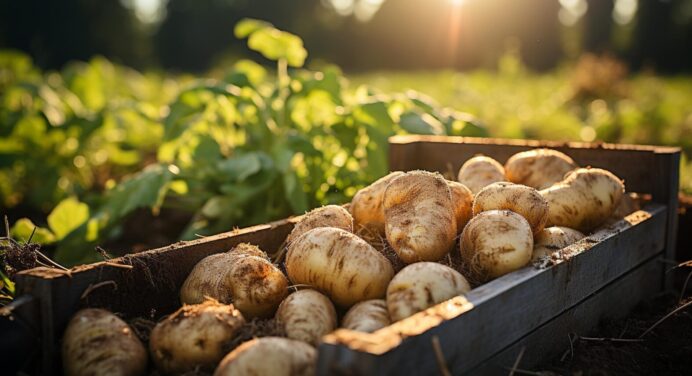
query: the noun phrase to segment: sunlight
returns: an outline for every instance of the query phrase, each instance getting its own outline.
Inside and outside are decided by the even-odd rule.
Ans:
[[[458,7],[462,5],[466,0],[449,0],[452,4],[453,6]]]

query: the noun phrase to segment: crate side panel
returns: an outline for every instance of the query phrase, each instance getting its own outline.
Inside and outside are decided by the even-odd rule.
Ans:
[[[492,357],[478,367],[467,374],[506,375],[515,362],[523,348],[523,354],[518,369],[530,370],[548,359],[560,356],[570,349],[570,340],[568,336],[572,333],[584,336],[589,335],[601,320],[618,318],[624,316],[641,301],[654,295],[659,292],[662,286],[661,280],[655,277],[663,272],[664,265],[659,257],[654,257],[640,266],[606,287],[571,309],[563,313]],[[641,333],[626,333],[625,337],[631,338]]]

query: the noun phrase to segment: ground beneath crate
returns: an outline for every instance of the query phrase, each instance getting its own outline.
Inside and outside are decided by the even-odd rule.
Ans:
[[[669,294],[641,304],[627,318],[603,322],[598,329],[587,340],[574,337],[573,352],[567,349],[566,355],[549,361],[527,374],[554,375],[692,375],[692,305],[665,320],[644,336],[642,341],[624,342],[607,340],[613,338],[636,339],[666,315],[692,298],[679,303],[678,296]]]

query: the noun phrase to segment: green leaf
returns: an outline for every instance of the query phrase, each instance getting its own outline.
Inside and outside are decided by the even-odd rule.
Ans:
[[[152,208],[155,212],[159,209],[168,190],[171,181],[178,172],[178,167],[171,165],[151,165],[144,169],[143,171],[124,181],[119,184],[108,193],[106,204],[102,207],[100,211],[102,215],[106,215],[111,223],[122,218],[134,210],[141,207]]]
[[[62,239],[68,234],[85,222],[86,222],[89,217],[89,209],[88,205],[80,202],[75,198],[71,197],[63,200],[58,204],[48,216],[47,220],[49,227],[53,232],[58,240]]]
[[[268,28],[273,28],[273,25],[267,22],[255,19],[245,18],[237,23],[234,29],[234,34],[237,38],[241,39],[247,37],[256,31]]]
[[[261,170],[262,164],[260,158],[260,152],[253,152],[250,153],[223,160],[217,163],[217,168],[224,180],[233,181],[242,181]]]
[[[410,133],[416,134],[433,135],[443,135],[445,132],[444,126],[437,119],[430,115],[425,113],[421,114],[416,112],[410,111],[401,115],[400,122],[401,128]]]
[[[31,236],[31,242],[43,245],[55,243],[56,239],[55,235],[48,229],[36,226],[29,218],[23,218],[14,223],[10,231],[11,235],[15,240],[27,242]],[[35,228],[36,229],[32,238],[31,235]]]
[[[449,135],[471,137],[488,137],[489,134],[488,130],[482,122],[471,114],[460,112],[454,112],[445,122],[449,131]]]
[[[307,51],[303,46],[302,39],[295,35],[290,33],[271,28],[272,29],[260,29],[253,32],[248,39],[248,44],[249,48],[258,52],[267,58],[275,61],[281,59],[285,59],[290,66],[297,67],[302,67],[307,56]]]
[[[285,196],[294,214],[305,213],[309,209],[308,204],[308,199],[306,194],[303,190],[299,177],[293,172],[288,172],[283,177],[283,181]]]
[[[386,102],[378,100],[375,100],[367,102],[361,104],[356,107],[356,117],[363,122],[382,129],[390,129],[393,127],[394,123],[388,111],[388,106]]]

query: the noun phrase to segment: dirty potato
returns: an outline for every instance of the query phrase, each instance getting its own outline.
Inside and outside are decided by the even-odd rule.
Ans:
[[[244,343],[225,356],[214,372],[214,376],[257,376],[261,375],[282,376],[309,376],[314,375],[317,358],[317,352],[315,348],[301,341],[278,337],[262,337]]]
[[[533,234],[538,234],[544,227],[548,218],[548,204],[546,200],[536,189],[523,185],[506,182],[498,182],[487,186],[477,193],[473,202],[473,214],[476,215],[484,211],[493,210],[510,210],[523,216],[530,224]]]
[[[311,230],[296,239],[289,245],[286,260],[286,270],[291,281],[296,284],[307,284],[327,294],[337,305],[347,307],[364,300],[384,297],[387,285],[393,276],[394,272],[391,263],[380,253],[365,241],[353,234],[341,229],[324,227]]]
[[[584,234],[571,228],[554,226],[545,228],[534,237],[534,246],[532,258],[532,261],[536,261],[551,254],[557,250],[564,248],[578,241],[584,237]]]
[[[539,190],[547,188],[556,183],[562,181],[567,173],[578,167],[574,161],[567,155],[558,151],[550,149],[536,149],[528,151],[521,152],[514,155],[508,159],[504,167],[507,179],[513,183],[522,184]]]
[[[408,264],[420,261],[436,261],[444,257],[454,245],[456,234],[456,218],[450,189],[445,180],[441,175],[423,171],[412,171],[400,176],[392,181],[385,190],[383,205],[385,212],[385,230],[387,241],[403,261]]]
[[[165,373],[180,373],[198,368],[211,369],[225,356],[224,348],[226,344],[234,338],[245,321],[241,313],[231,305],[225,305],[213,300],[208,300],[201,304],[186,305],[157,324],[151,332],[149,346],[151,356],[158,369]]]
[[[384,209],[382,205],[384,192],[388,184],[397,177],[404,173],[400,171],[395,171],[379,179],[370,185],[358,191],[353,198],[349,209],[353,217],[354,223],[354,231],[370,242],[370,238],[374,239],[379,236],[384,236],[385,232],[385,228]]]
[[[304,215],[299,222],[295,225],[293,229],[286,239],[287,244],[309,230],[320,227],[332,227],[339,228],[353,233],[353,219],[348,210],[340,206],[334,205],[327,205],[313,210]]]
[[[342,327],[351,330],[370,333],[382,328],[388,326],[391,322],[387,308],[386,301],[382,299],[373,299],[358,303],[349,309],[343,318]]]
[[[430,262],[420,262],[407,266],[394,276],[387,289],[386,304],[392,321],[398,321],[454,297],[470,291],[470,286],[466,279],[460,273],[449,267],[438,263]]]
[[[84,375],[115,375],[132,376],[145,374],[147,367],[147,354],[145,348],[127,324],[111,312],[101,309],[88,308],[79,311],[71,318],[64,335],[62,345],[62,356],[64,373],[69,376]]]
[[[468,160],[462,165],[459,171],[457,180],[470,189],[474,195],[484,187],[490,184],[501,181],[506,181],[504,167],[498,162],[490,157],[478,155]]]
[[[618,177],[606,170],[595,168],[580,168],[569,173],[564,180],[539,192],[549,203],[548,220],[548,226],[562,226],[572,228],[587,233],[602,224],[611,216],[618,206],[624,193],[624,184]]]
[[[530,261],[533,250],[533,237],[530,225],[524,217],[514,212],[507,210],[492,210],[482,212],[473,218],[463,231],[460,246],[461,256],[473,278],[482,281],[495,278],[521,268]]]
[[[450,189],[452,197],[452,202],[455,212],[457,234],[460,234],[467,223],[472,218],[473,214],[472,210],[474,197],[473,193],[464,185],[460,183],[451,181],[446,181]]]
[[[275,317],[284,330],[288,338],[303,341],[315,346],[321,341],[322,336],[332,331],[336,328],[337,322],[336,311],[334,306],[328,297],[314,290],[308,289],[304,290],[300,290],[291,294],[280,304]]]
[[[209,256],[200,261],[193,269],[185,281],[180,292],[181,302],[185,304],[194,304],[202,302],[206,296],[216,299],[223,303],[231,303],[248,318],[257,317],[269,317],[273,314],[280,303],[288,293],[288,281],[282,272],[268,260],[266,254],[257,247],[253,245],[242,243],[229,252]]]

